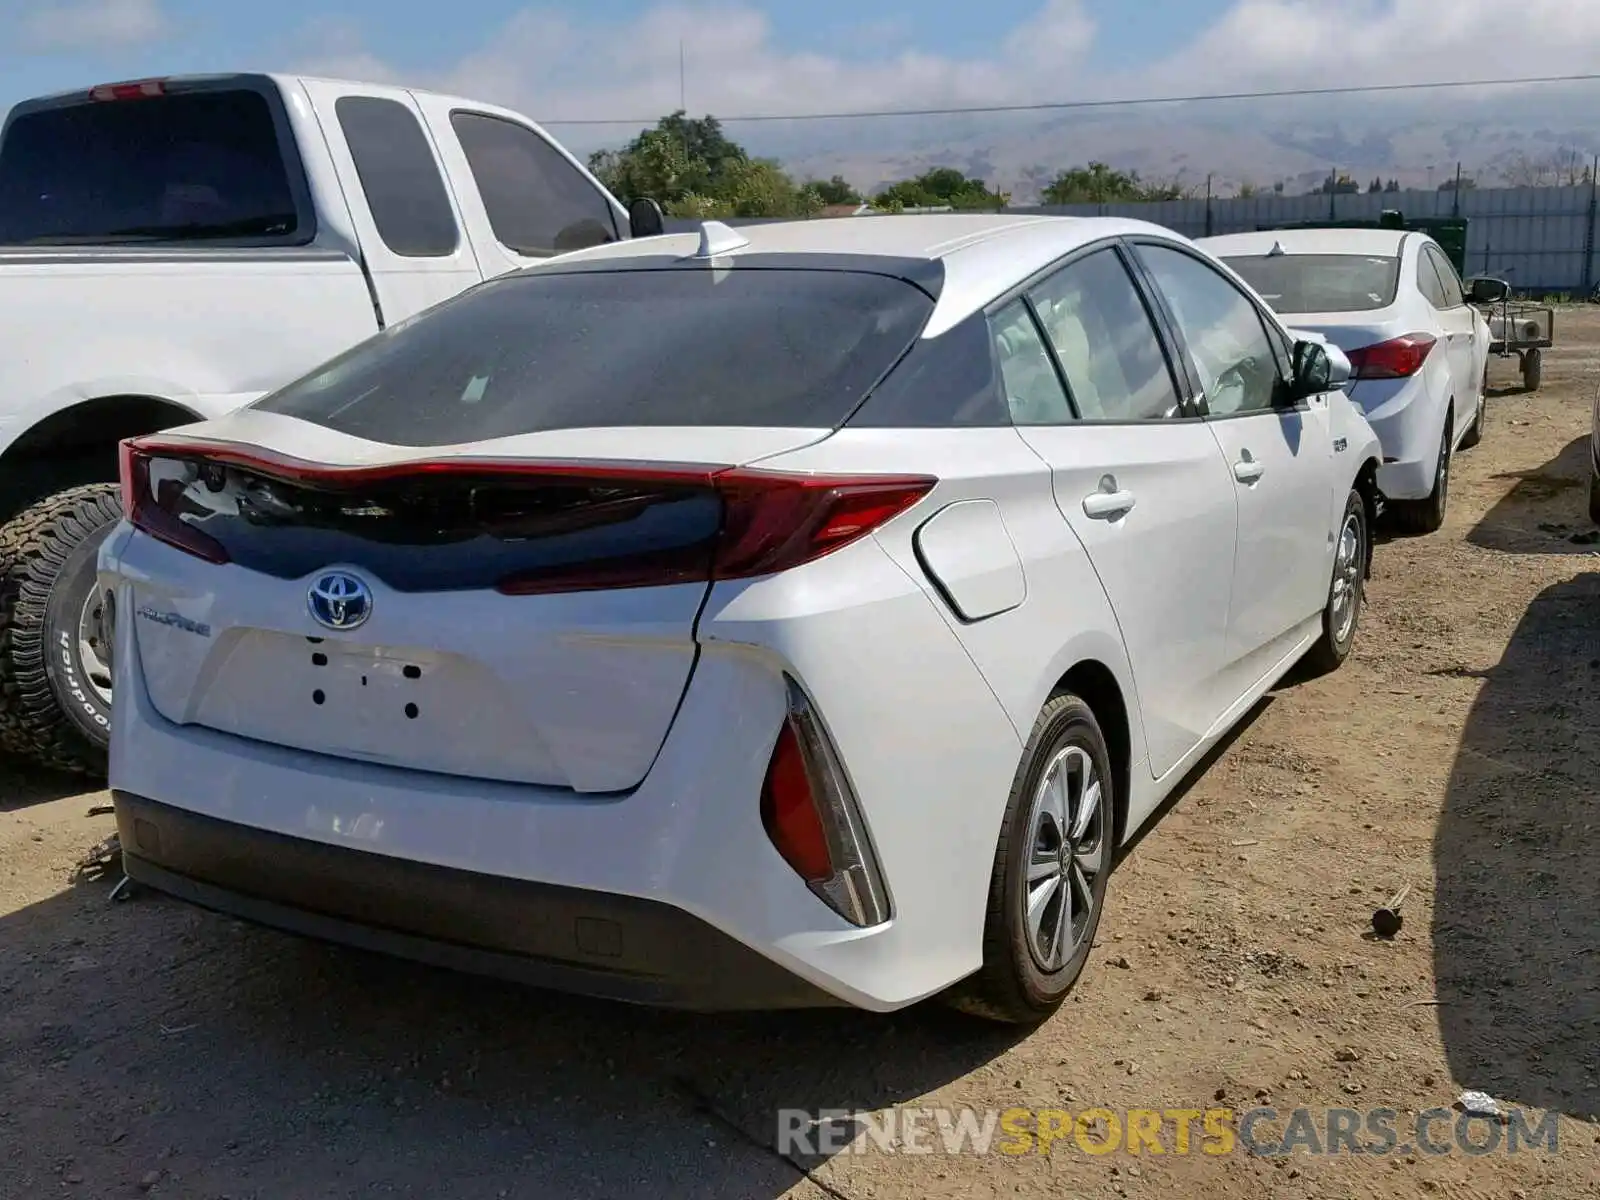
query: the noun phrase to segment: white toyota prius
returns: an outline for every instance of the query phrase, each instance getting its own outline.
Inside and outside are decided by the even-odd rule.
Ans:
[[[1053,1013],[1086,963],[1116,853],[1192,766],[1298,661],[1332,670],[1350,653],[1368,569],[1379,440],[1340,389],[1349,365],[1337,348],[1295,337],[1239,279],[1173,232],[1129,221],[951,214],[724,227],[594,248],[492,281],[388,331],[244,411],[124,445],[126,515],[99,559],[117,697],[110,774],[126,868],[132,880],[206,907],[291,931],[591,995],[704,1010],[839,1004],[887,1012],[942,993],[973,1013],[1027,1024]]]

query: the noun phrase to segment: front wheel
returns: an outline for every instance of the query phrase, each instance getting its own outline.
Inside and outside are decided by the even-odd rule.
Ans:
[[[1588,504],[1590,520],[1600,526],[1600,472],[1591,467],[1589,486],[1589,497]]]
[[[111,689],[108,650],[102,643],[96,556],[122,513],[117,484],[92,484],[52,495],[23,511],[0,529],[0,749],[50,767],[97,777],[105,774],[110,739]]]
[[[1326,674],[1338,669],[1348,657],[1354,644],[1363,599],[1370,535],[1366,502],[1359,490],[1351,489],[1336,542],[1332,575],[1322,621],[1322,634],[1303,660],[1313,675]]]
[[[963,1012],[1004,1023],[1038,1025],[1055,1013],[1085,967],[1100,919],[1115,852],[1115,794],[1107,745],[1093,710],[1077,696],[1062,692],[1048,702],[1036,722],[1014,780],[994,861],[985,928],[983,965],[977,974],[953,989],[947,999]]]

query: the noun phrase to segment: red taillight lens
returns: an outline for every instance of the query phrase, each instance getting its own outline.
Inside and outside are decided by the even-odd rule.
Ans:
[[[714,578],[724,580],[768,575],[813,561],[870,533],[921,499],[937,482],[929,477],[896,477],[876,478],[791,475],[753,470],[734,470],[721,473],[714,480],[725,501],[724,528],[714,567]]]
[[[818,898],[852,924],[866,929],[891,919],[887,889],[850,782],[832,742],[802,689],[791,679],[786,679],[787,711],[768,768],[760,800],[763,826],[775,849]]]
[[[803,754],[792,722],[785,721],[769,766],[762,797],[762,820],[769,837],[786,862],[808,883],[821,883],[834,874],[825,830],[816,806]]]
[[[1409,378],[1419,371],[1436,345],[1437,338],[1427,333],[1412,333],[1373,345],[1348,352],[1347,356],[1351,364],[1353,379],[1396,379]]]
[[[232,444],[149,437],[123,444],[123,498],[131,522],[153,536],[216,563],[229,561],[226,548],[177,515],[184,491],[201,468],[236,468],[295,483],[338,490],[415,479],[494,477],[537,486],[541,481],[602,495],[682,497],[687,491],[721,498],[721,529],[712,543],[645,548],[638,542],[624,553],[527,571],[501,579],[496,588],[506,595],[529,595],[641,587],[751,578],[797,568],[854,542],[911,507],[938,483],[928,476],[817,475],[667,463],[533,461],[452,458],[358,467],[326,466]],[[151,463],[162,464],[167,476],[152,484]]]
[[[194,464],[177,459],[160,458],[132,440],[124,440],[120,447],[120,489],[125,516],[135,528],[169,545],[215,564],[228,563],[229,556],[225,548],[213,538],[182,520],[180,514],[185,484],[174,474],[153,483],[152,470],[154,463],[182,472],[198,471]]]
[[[90,99],[99,102],[104,102],[153,98],[165,95],[166,87],[164,79],[147,79],[141,80],[107,84],[97,86],[90,90]]]

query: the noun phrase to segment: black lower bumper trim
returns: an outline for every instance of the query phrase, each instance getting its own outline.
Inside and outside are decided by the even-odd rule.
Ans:
[[[681,909],[653,901],[468,872],[267,832],[117,792],[113,797],[126,874],[134,881],[202,907],[280,930],[449,968],[564,992],[666,1008],[711,1011],[836,1007],[844,1003]]]

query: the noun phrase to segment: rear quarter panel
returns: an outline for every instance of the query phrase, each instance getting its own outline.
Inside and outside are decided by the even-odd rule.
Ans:
[[[363,274],[355,261],[333,250],[203,251],[168,252],[0,251],[0,450],[50,414],[86,400],[125,395],[149,396],[180,404],[202,419],[221,415],[294,378],[376,331],[376,320]]]

